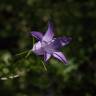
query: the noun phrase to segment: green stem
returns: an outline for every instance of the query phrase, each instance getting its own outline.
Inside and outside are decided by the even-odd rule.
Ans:
[[[34,45],[35,40],[33,36],[33,47]]]
[[[47,68],[42,60],[41,61],[46,72],[47,72]]]
[[[32,50],[29,50],[26,56],[24,57],[26,58],[31,54]]]
[[[28,52],[28,50],[27,50],[25,51],[24,51],[20,53],[16,54],[16,56],[18,56],[24,54]]]

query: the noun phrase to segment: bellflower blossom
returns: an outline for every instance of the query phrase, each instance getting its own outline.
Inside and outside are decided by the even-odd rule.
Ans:
[[[66,58],[60,50],[60,48],[66,45],[70,42],[71,38],[69,37],[64,37],[66,36],[61,37],[57,37],[57,38],[54,37],[53,28],[52,24],[49,22],[48,24],[48,28],[45,34],[44,35],[40,32],[34,31],[31,32],[32,36],[34,36],[38,41],[39,42],[35,43],[32,49],[33,52],[37,55],[44,55],[44,60],[47,61],[49,60],[51,56],[52,56],[66,64],[68,63]]]

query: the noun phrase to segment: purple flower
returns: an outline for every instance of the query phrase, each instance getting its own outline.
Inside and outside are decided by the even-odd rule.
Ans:
[[[33,37],[34,36],[38,41],[39,42],[35,43],[32,49],[33,52],[37,55],[44,55],[44,59],[45,61],[49,60],[52,55],[54,57],[66,64],[67,62],[66,58],[65,57],[61,51],[60,53],[60,48],[66,45],[70,42],[71,38],[69,37],[62,37],[54,38],[53,27],[51,23],[48,23],[48,28],[45,34],[44,35],[41,33],[36,31],[32,31],[31,33]]]

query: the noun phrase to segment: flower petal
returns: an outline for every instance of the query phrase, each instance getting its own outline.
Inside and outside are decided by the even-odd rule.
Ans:
[[[43,38],[43,42],[44,41],[48,42],[52,40],[54,35],[53,31],[53,27],[51,23],[49,21],[48,26],[48,28],[46,33],[45,34]]]
[[[44,52],[42,48],[40,40],[39,42],[35,43],[32,49],[33,52],[38,55],[43,55],[44,53]]]
[[[71,38],[69,37],[59,37],[57,38],[53,38],[50,43],[49,41],[48,44],[45,48],[46,48],[46,51],[50,51],[51,49],[51,53],[53,49],[53,53],[55,50],[55,52],[59,50],[60,50],[60,48],[68,44],[71,40]]]
[[[39,40],[42,40],[43,36],[43,34],[39,32],[32,31],[31,33],[32,35],[33,36]]]
[[[54,57],[66,64],[67,64],[67,61],[65,57],[62,52],[54,52],[53,55]]]
[[[60,37],[56,39],[59,40],[62,46],[64,46],[70,43],[71,39],[71,37]]]
[[[57,45],[57,49],[62,47],[68,44],[70,44],[68,43],[72,40],[71,39],[70,37],[58,37],[58,39],[57,37],[53,43],[53,44],[56,48]]]
[[[45,52],[44,59],[46,61],[48,61],[50,59],[51,55],[52,54],[46,53]]]

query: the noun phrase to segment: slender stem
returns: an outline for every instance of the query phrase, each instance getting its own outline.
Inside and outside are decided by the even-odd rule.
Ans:
[[[26,56],[24,57],[27,58],[29,56],[32,51],[33,50],[29,50]],[[35,40],[33,36],[33,47],[34,45]]]
[[[24,54],[28,52],[28,50],[27,50],[25,51],[24,51],[20,53],[16,54],[16,56],[18,56]]]
[[[32,50],[29,50],[26,56],[24,57],[26,58],[31,54]]]
[[[35,41],[34,37],[33,36],[33,46]]]
[[[47,68],[42,60],[41,61],[45,70],[46,72],[47,70]]]

